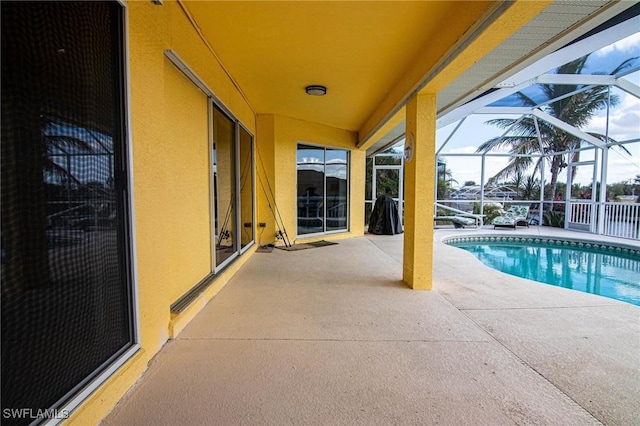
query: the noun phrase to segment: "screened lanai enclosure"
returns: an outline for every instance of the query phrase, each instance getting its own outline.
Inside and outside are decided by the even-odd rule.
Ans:
[[[492,221],[513,205],[526,207],[527,215],[526,225],[553,226],[573,230],[640,240],[640,31],[639,6],[635,5],[626,15],[609,22],[507,78],[495,87],[456,109],[438,111],[436,158],[436,227],[454,227],[468,229],[493,228]],[[389,189],[402,210],[402,147],[405,139],[399,138],[394,145],[367,160],[367,213],[376,196]]]

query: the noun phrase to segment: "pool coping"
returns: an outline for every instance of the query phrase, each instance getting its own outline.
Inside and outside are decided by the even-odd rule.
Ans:
[[[616,253],[633,256],[640,256],[640,248],[632,245],[618,242],[604,241],[595,241],[592,239],[569,237],[560,237],[536,235],[536,236],[527,235],[481,234],[473,235],[452,235],[444,236],[439,240],[443,243],[454,247],[456,243],[483,242],[531,244],[546,244],[559,247],[583,249],[593,249],[605,251],[612,251]]]

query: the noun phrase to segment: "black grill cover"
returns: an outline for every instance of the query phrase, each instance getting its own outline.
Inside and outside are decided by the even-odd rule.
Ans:
[[[391,235],[403,233],[402,222],[398,210],[396,202],[390,197],[385,195],[381,195],[377,199],[369,221],[369,233],[380,235]]]

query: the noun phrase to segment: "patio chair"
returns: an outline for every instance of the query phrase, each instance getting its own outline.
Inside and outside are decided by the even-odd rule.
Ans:
[[[479,223],[478,219],[459,215],[453,216],[435,216],[433,221],[448,221],[452,223],[455,228],[464,228],[467,226],[474,226],[478,227]]]
[[[529,206],[517,206],[513,205],[504,214],[493,219],[492,224],[494,225],[494,229],[498,226],[509,227],[513,227],[514,231],[518,225],[523,225],[529,227],[528,216],[529,210]]]

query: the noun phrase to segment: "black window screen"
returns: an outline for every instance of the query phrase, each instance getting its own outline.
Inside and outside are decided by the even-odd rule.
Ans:
[[[2,402],[3,422],[31,423],[41,410],[58,407],[133,343],[133,324],[129,262],[123,71],[122,10],[117,2],[3,2],[1,6],[2,64],[1,208],[2,218],[1,236]]]

